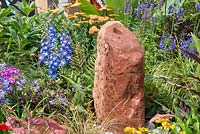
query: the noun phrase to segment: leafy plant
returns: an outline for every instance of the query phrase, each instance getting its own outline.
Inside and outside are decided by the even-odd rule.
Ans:
[[[90,3],[86,0],[78,0],[79,3],[81,3],[80,7],[81,11],[89,15],[90,14],[100,15],[100,14],[97,8]]]

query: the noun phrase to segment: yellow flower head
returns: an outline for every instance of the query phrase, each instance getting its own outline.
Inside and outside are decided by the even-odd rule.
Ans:
[[[86,21],[81,21],[77,23],[81,24],[88,24],[90,22]]]
[[[192,99],[196,99],[198,97],[196,95],[192,95]]]
[[[124,128],[124,130],[125,134],[135,134],[136,133],[136,129],[132,127],[128,127]]]
[[[67,4],[63,4],[60,6],[65,7],[69,7],[73,4],[71,3],[65,3]]]
[[[150,130],[147,128],[143,127],[139,127],[139,131],[144,132],[148,132]]]
[[[186,132],[182,131],[180,131],[179,134],[186,134]]]
[[[134,134],[142,134],[142,132],[137,130],[136,130]]]
[[[109,17],[118,17],[120,15],[114,14],[109,14]]]
[[[81,24],[74,23],[73,26],[75,26],[79,27],[80,25]]]
[[[96,26],[92,26],[91,28],[90,26],[89,33],[90,35],[98,32],[99,30]]]
[[[169,121],[169,119],[165,118],[160,118],[155,121],[157,123],[161,123]]]
[[[81,17],[85,15],[85,13],[81,12],[75,12],[74,15],[79,16]]]
[[[71,5],[69,6],[72,7],[78,7],[82,4],[77,2]]]
[[[50,11],[52,12],[50,13],[54,14],[58,12],[59,12],[59,8],[57,8]]]
[[[104,22],[109,20],[109,17],[105,16],[107,17],[99,16],[98,18],[98,22]]]
[[[67,18],[70,19],[76,19],[78,17],[74,15],[67,15]]]
[[[98,20],[98,16],[96,15],[89,15],[89,18],[92,20]]]
[[[164,129],[168,129],[166,130],[171,129],[175,128],[175,125],[171,123],[165,122],[163,122],[162,125],[164,128]]]

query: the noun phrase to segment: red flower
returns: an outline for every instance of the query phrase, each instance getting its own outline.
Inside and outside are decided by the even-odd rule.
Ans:
[[[5,123],[1,123],[0,126],[0,130],[9,130],[9,128]]]

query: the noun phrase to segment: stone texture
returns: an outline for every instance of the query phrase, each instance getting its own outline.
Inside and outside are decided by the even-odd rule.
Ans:
[[[103,25],[98,34],[97,45],[97,58],[95,64],[95,75],[93,95],[96,114],[99,123],[110,125],[106,129],[111,132],[118,134],[124,133],[123,132],[124,127],[131,126],[136,128],[144,125],[144,54],[140,42],[133,33],[123,26],[120,22],[115,21],[111,21]]]

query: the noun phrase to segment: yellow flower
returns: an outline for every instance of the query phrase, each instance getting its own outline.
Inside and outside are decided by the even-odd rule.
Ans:
[[[100,11],[111,11],[112,9],[111,8],[103,7],[98,10]]]
[[[160,118],[155,121],[157,123],[161,123],[169,121],[167,118]]]
[[[70,6],[71,7],[78,7],[82,4],[77,2],[75,3]]]
[[[192,95],[192,99],[196,99],[198,97],[196,95]]]
[[[81,24],[86,24],[90,22],[87,21],[81,21],[77,23]]]
[[[79,16],[80,16],[80,17],[85,15],[85,13],[79,12],[75,12],[74,15]]]
[[[92,20],[98,20],[98,16],[96,15],[89,15],[89,18]]]
[[[150,130],[147,128],[143,127],[139,127],[139,131],[144,132],[148,132]]]
[[[107,16],[112,17],[118,17],[120,15],[114,14],[110,14]]]
[[[69,19],[74,19],[78,17],[74,15],[73,15],[67,15],[68,20]]]
[[[57,8],[50,11],[52,12],[50,13],[54,14],[58,12],[59,10],[59,8]]]
[[[136,133],[136,129],[132,127],[126,127],[124,130],[125,134],[135,134]]]
[[[90,35],[98,32],[99,30],[96,26],[92,26],[91,28],[90,26],[89,33]]]
[[[80,24],[74,23],[73,26],[80,26]]]
[[[136,129],[135,134],[142,134],[142,132],[137,130]]]
[[[71,3],[65,3],[67,4],[63,4],[60,6],[65,7],[69,7],[73,4]]]
[[[98,22],[104,22],[109,20],[109,17],[105,16],[107,17],[99,16],[98,18]]]
[[[175,128],[175,125],[171,123],[166,122],[162,122],[162,127],[163,125],[164,129],[168,129],[166,130],[171,129]]]
[[[186,134],[186,132],[182,131],[180,131],[179,134]]]

